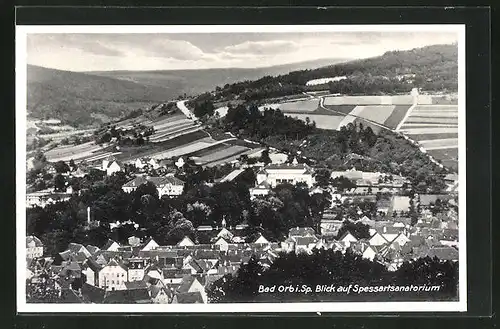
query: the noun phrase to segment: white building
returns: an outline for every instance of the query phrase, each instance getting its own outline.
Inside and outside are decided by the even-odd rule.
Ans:
[[[114,157],[108,157],[102,161],[102,165],[101,170],[107,172],[105,173],[109,176],[115,173],[121,171],[123,167],[123,165],[117,161]]]
[[[44,208],[46,205],[62,201],[66,201],[70,199],[71,195],[71,190],[64,192],[55,192],[51,189],[46,189],[48,190],[43,190],[31,193],[26,193],[26,207],[30,207],[38,206]]]
[[[43,244],[41,240],[34,236],[27,236],[26,239],[26,257],[29,259],[38,258],[43,256]]]
[[[141,185],[149,182],[153,183],[156,187],[158,191],[158,195],[160,198],[164,195],[173,196],[177,196],[181,195],[184,189],[184,182],[172,175],[166,175],[168,176],[161,177],[139,176],[128,182],[122,186],[123,192],[130,193],[135,190]]]
[[[301,182],[306,183],[308,187],[312,187],[314,185],[313,170],[308,165],[304,164],[272,164],[263,168],[257,175],[257,186],[265,182],[269,184],[271,187],[275,187],[280,184],[288,183],[294,185]]]
[[[128,272],[127,268],[124,264],[113,259],[111,259],[106,266],[105,266],[99,271],[98,280],[99,287],[100,287],[106,290],[122,290],[126,289],[125,283],[128,281]]]

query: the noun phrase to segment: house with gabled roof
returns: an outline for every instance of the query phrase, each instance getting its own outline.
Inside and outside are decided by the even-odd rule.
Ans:
[[[76,254],[83,253],[86,257],[90,257],[91,255],[91,254],[87,249],[86,247],[81,244],[75,243],[69,243],[67,250],[71,251],[71,252]]]
[[[350,244],[359,240],[348,231],[347,231],[337,240],[343,243],[346,248],[349,248]]]
[[[144,244],[144,246],[139,250],[144,251],[146,251],[153,250],[159,247],[159,245],[151,236]]]
[[[116,160],[109,161],[111,160],[103,160],[102,168],[103,172],[104,170],[108,176],[110,176],[115,173],[118,172],[123,171],[121,170],[125,167],[124,166],[122,162],[115,159]]]
[[[195,246],[195,243],[187,236],[185,236],[182,240],[178,242],[176,246],[180,247]]]
[[[151,299],[154,304],[168,304],[172,302],[173,296],[172,292],[164,286],[150,285],[148,288]]]
[[[43,256],[43,251],[44,247],[43,244],[40,239],[35,236],[27,236],[26,239],[26,257],[29,259],[38,258]]]
[[[370,238],[368,241],[371,246],[379,246],[384,245],[388,243],[387,239],[380,233],[377,230]]]
[[[213,244],[219,247],[219,250],[223,251],[227,251],[229,247],[229,244],[227,240],[223,237],[219,237],[215,243]]]
[[[87,245],[85,248],[88,250],[91,255],[91,256],[95,254],[96,252],[100,250],[101,249],[97,247],[92,245]]]
[[[115,252],[119,250],[120,246],[116,241],[109,239],[108,240],[104,246],[102,248],[103,251],[115,251]]]
[[[198,291],[195,292],[179,293],[174,296],[172,300],[172,304],[201,304],[205,303],[202,294]]]
[[[261,233],[253,243],[256,244],[268,244],[270,243]]]
[[[223,237],[226,241],[230,242],[234,236],[234,234],[230,232],[227,228],[223,227],[219,232],[216,237],[219,238]]]
[[[85,282],[90,285],[94,286],[98,285],[99,277],[99,271],[101,270],[102,266],[97,263],[97,262],[90,258],[89,258],[82,264],[81,268],[82,274],[84,274],[86,279]]]
[[[191,293],[198,292],[201,294],[203,303],[207,303],[207,295],[204,287],[197,278],[191,275],[189,276],[185,276],[182,281],[179,287],[177,288],[176,293],[177,294]]]
[[[298,253],[310,253],[314,247],[315,247],[319,240],[316,236],[312,236],[308,235],[309,236],[296,236],[291,238],[295,241],[295,252]]]
[[[128,282],[128,270],[126,266],[120,261],[114,260],[116,259],[111,259],[99,272],[99,276],[98,283],[100,287],[106,290],[121,290],[126,289],[125,283]]]

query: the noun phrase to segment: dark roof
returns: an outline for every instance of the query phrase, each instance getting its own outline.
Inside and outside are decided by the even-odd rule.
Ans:
[[[181,304],[200,303],[204,303],[201,293],[199,291],[195,292],[180,293],[175,296],[177,303]]]
[[[458,250],[452,247],[446,247],[448,246],[443,247],[431,247],[426,255],[432,258],[436,257],[442,260],[458,260],[459,256],[459,254]]]
[[[111,247],[112,244],[116,243],[116,242],[110,239],[108,239],[108,240],[104,246],[103,246],[102,250],[106,251],[107,249]]]
[[[297,227],[295,228],[291,228],[289,231],[289,236],[299,236],[314,235],[315,233],[314,229],[310,227]]]
[[[107,291],[104,298],[103,303],[108,304],[139,304],[152,303],[149,293],[148,288],[139,288],[141,289],[119,290],[111,291]]]
[[[79,297],[78,293],[71,289],[64,289],[61,291],[61,295],[60,298],[63,303],[77,303],[79,304],[84,303],[84,299],[80,296]]]
[[[128,289],[140,289],[147,288],[147,286],[146,282],[142,281],[132,281],[130,282],[125,282],[125,287]]]
[[[163,269],[163,276],[165,279],[170,278],[175,278],[184,277],[185,275],[189,275],[191,274],[191,270],[189,269]]]
[[[126,271],[128,271],[128,268],[121,262],[114,259],[111,259],[106,266],[118,266],[120,267]]]
[[[188,275],[184,276],[180,285],[178,289],[177,290],[178,293],[187,293],[190,288],[195,281],[197,279],[193,276],[191,275]]]
[[[105,290],[85,283],[82,285],[81,292],[83,297],[85,301],[92,303],[102,303],[104,298],[105,292]]]
[[[298,236],[300,237],[295,237],[296,244],[302,246],[317,243],[319,239],[314,236],[310,236],[302,237]]]

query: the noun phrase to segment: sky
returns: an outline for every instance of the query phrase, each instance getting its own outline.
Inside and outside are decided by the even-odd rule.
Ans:
[[[28,64],[63,70],[82,72],[89,71],[133,70],[158,70],[224,68],[233,67],[248,68],[263,67],[328,58],[356,59],[377,56],[391,50],[406,50],[434,44],[446,44],[457,42],[458,34],[451,32],[423,32],[318,32],[296,33],[201,33],[116,34],[74,33],[69,34],[31,33],[27,35],[27,60]]]

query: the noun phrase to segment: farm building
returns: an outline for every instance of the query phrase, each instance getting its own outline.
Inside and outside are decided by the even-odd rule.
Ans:
[[[135,190],[141,185],[150,182],[156,186],[158,191],[158,195],[160,198],[164,195],[173,196],[177,196],[182,194],[184,187],[184,182],[177,178],[172,175],[166,175],[168,176],[161,177],[139,176],[130,181],[126,183],[122,186],[123,192],[130,193]]]
[[[265,167],[257,173],[257,184],[259,185],[264,182],[267,182],[272,188],[280,184],[288,183],[291,184],[295,184],[302,182],[307,184],[307,186],[312,187],[314,183],[313,172],[312,168],[305,164],[272,164]]]

